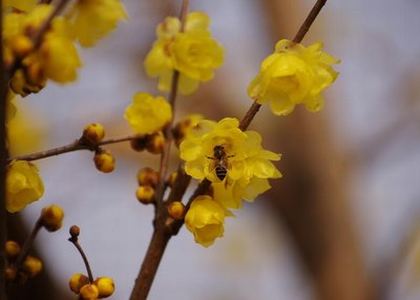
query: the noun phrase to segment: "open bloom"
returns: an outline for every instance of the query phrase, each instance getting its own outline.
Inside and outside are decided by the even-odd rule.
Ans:
[[[279,41],[275,47],[275,52],[269,56],[262,62],[260,72],[252,81],[249,85],[248,90],[249,96],[260,104],[269,103],[270,107],[274,114],[279,115],[286,115],[292,112],[296,104],[302,103],[309,111],[319,111],[323,105],[323,98],[321,94],[324,90],[334,82],[338,74],[331,66],[340,62],[330,55],[322,51],[322,43],[316,43],[308,47],[284,39]]]
[[[125,118],[136,133],[143,134],[151,134],[160,130],[172,119],[172,111],[168,102],[162,96],[154,97],[147,93],[138,92],[133,97],[133,102],[126,108],[124,116]]]
[[[124,7],[120,0],[82,0],[76,2],[75,6],[70,15],[73,21],[73,29],[80,44],[85,47],[90,47],[95,45],[99,39],[101,39],[111,31],[115,29],[118,22],[127,18],[127,15]]]
[[[41,198],[44,192],[44,188],[42,180],[39,175],[38,170],[36,166],[26,161],[14,161],[8,166],[6,182],[6,209],[12,213],[20,211],[26,207],[29,204]]]
[[[209,28],[210,20],[208,16],[200,12],[192,12],[187,15],[185,29],[181,31],[181,23],[178,18],[170,17],[166,18],[157,28],[156,32],[158,38],[146,58],[144,63],[147,74],[151,77],[159,77],[158,89],[164,91],[169,91],[172,77],[175,70],[180,72],[179,88],[182,94],[190,94],[195,91],[198,87],[199,82],[209,81],[213,78],[215,69],[221,66],[223,62],[223,49],[220,45],[211,35]]]
[[[205,247],[207,247],[213,244],[215,239],[223,236],[224,230],[224,218],[230,214],[225,208],[215,201],[209,196],[198,196],[192,203],[185,217],[185,223],[188,230],[193,233],[195,241]]]

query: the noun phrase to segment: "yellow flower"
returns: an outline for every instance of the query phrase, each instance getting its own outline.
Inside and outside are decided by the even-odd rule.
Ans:
[[[219,203],[215,201],[209,196],[198,196],[192,203],[185,217],[185,223],[188,230],[193,233],[195,241],[205,247],[208,247],[213,244],[215,239],[223,236],[224,230],[224,221],[225,217],[231,214],[222,207]]]
[[[127,19],[127,15],[124,7],[120,0],[79,0],[70,15],[73,20],[73,25],[74,31],[80,44],[85,47],[90,47],[95,45],[99,39],[103,38],[110,32],[115,29],[118,22]]]
[[[323,105],[323,98],[321,94],[324,90],[334,82],[339,74],[330,66],[339,63],[339,60],[322,51],[322,43],[317,43],[307,47],[288,40],[280,40],[276,45],[274,53],[269,56],[262,62],[259,74],[253,79],[248,88],[248,92],[249,96],[260,104],[269,103],[274,114],[279,115],[286,115],[292,112],[295,106],[302,103],[310,111],[319,111]]]
[[[200,180],[206,178],[213,182],[227,181],[227,185],[234,181],[244,178],[248,180],[255,176],[259,178],[276,178],[280,177],[280,173],[269,160],[280,160],[279,155],[263,149],[261,145],[261,138],[258,133],[251,131],[242,132],[238,127],[240,122],[234,118],[225,118],[217,123],[209,120],[202,120],[191,130],[180,145],[180,156],[185,162],[185,172],[196,179]],[[221,180],[216,174],[215,169],[219,163],[223,163],[227,172],[225,178]],[[215,146],[223,146],[223,159],[218,159],[215,155]]]
[[[26,12],[34,8],[38,1],[34,0],[4,0],[3,2],[6,8],[7,7],[11,7],[21,11],[25,11]]]
[[[126,108],[124,117],[136,133],[141,134],[151,134],[160,130],[172,119],[172,111],[168,102],[162,96],[154,97],[147,93],[138,92],[133,97],[133,102]]]
[[[192,12],[187,16],[186,23],[184,32],[181,32],[181,25],[179,19],[172,17],[166,18],[157,28],[156,32],[158,39],[154,44],[147,56],[144,63],[148,77],[159,77],[158,89],[162,91],[169,91],[174,70],[180,71],[179,88],[181,93],[186,94],[190,94],[195,91],[198,87],[199,82],[203,82],[211,80],[214,75],[214,70],[221,66],[223,62],[223,49],[220,45],[211,35],[209,30],[210,20],[208,16],[200,12]]]
[[[6,182],[6,208],[11,214],[22,210],[29,204],[41,198],[44,192],[44,188],[42,180],[39,175],[38,170],[36,166],[26,161],[14,161],[8,166]]]

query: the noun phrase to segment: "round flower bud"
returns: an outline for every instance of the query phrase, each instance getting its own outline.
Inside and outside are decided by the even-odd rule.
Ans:
[[[24,35],[17,35],[10,40],[9,44],[12,50],[16,57],[23,57],[30,53],[33,49],[34,45],[30,38]]]
[[[93,284],[87,284],[80,288],[80,295],[81,299],[86,300],[94,300],[98,299],[99,293],[98,287]]]
[[[139,186],[140,185],[150,185],[148,186],[156,187],[158,183],[159,179],[159,173],[152,169],[153,168],[146,167],[141,169],[140,169],[137,174],[137,178]]]
[[[175,201],[171,203],[170,203],[168,207],[168,212],[171,217],[176,220],[180,220],[183,219],[185,212],[185,207],[183,203],[179,201]]]
[[[109,173],[112,172],[115,168],[115,159],[109,151],[100,151],[95,154],[94,159],[95,165],[98,170],[105,173]]]
[[[64,217],[64,212],[62,208],[59,206],[54,204],[43,208],[41,215],[41,222],[44,227],[49,231],[52,232],[56,231],[61,228],[63,219]]]
[[[146,134],[145,136],[141,136],[137,138],[130,140],[130,144],[131,148],[135,151],[140,152],[146,149],[147,138]]]
[[[153,187],[147,185],[143,185],[139,187],[138,187],[136,191],[136,196],[139,202],[143,203],[144,204],[149,204],[153,202],[154,201],[155,191]]]
[[[94,283],[98,288],[99,292],[99,297],[101,298],[105,298],[110,296],[114,293],[115,289],[115,285],[112,278],[108,277],[100,277],[96,279]]]
[[[16,258],[19,254],[21,250],[21,248],[20,246],[17,242],[10,240],[5,243],[5,252],[6,256],[10,259]]]
[[[168,186],[172,188],[174,186],[177,176],[177,175],[178,174],[176,170],[175,172],[171,173],[167,181]]]
[[[45,86],[46,79],[41,63],[38,61],[34,62],[33,62],[26,67],[25,73],[27,82],[32,85],[37,86]]]
[[[72,238],[77,239],[80,233],[80,229],[77,225],[73,225],[72,227],[71,225],[69,232]]]
[[[165,144],[165,138],[162,132],[158,132],[148,136],[147,141],[146,147],[147,151],[153,154],[159,154],[163,152]]]
[[[93,144],[97,144],[98,143],[103,139],[105,135],[105,131],[103,126],[101,124],[97,123],[94,123],[87,125],[84,129],[82,137],[87,141]]]
[[[77,294],[79,294],[82,287],[89,284],[89,278],[83,274],[79,273],[74,273],[70,278],[69,282],[69,286],[72,291]]]
[[[12,266],[9,266],[5,268],[5,275],[4,275],[6,280],[8,281],[12,281],[16,279],[17,275],[17,270],[16,268]]]
[[[42,269],[42,264],[41,260],[35,257],[28,255],[25,259],[23,263],[23,270],[27,273],[29,277],[33,277],[37,275]]]

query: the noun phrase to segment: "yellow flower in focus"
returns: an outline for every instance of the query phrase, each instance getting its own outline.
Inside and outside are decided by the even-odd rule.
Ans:
[[[208,247],[213,244],[215,239],[223,236],[224,230],[224,221],[225,217],[231,214],[222,207],[219,203],[215,201],[209,196],[198,196],[192,203],[185,217],[185,223],[188,230],[193,233],[195,241],[205,247]]]
[[[154,97],[147,93],[140,92],[135,94],[133,97],[133,102],[126,108],[124,117],[136,133],[141,134],[151,134],[160,130],[172,119],[172,111],[168,102],[162,96]]]
[[[44,192],[44,188],[43,183],[36,166],[26,161],[14,161],[8,166],[6,182],[6,208],[8,212],[13,213],[20,211],[26,207],[29,204],[41,198]]]
[[[219,182],[223,181],[227,184],[240,179],[250,180],[254,176],[260,178],[280,178],[280,173],[270,161],[280,159],[279,155],[263,149],[261,145],[261,138],[259,134],[253,131],[242,131],[238,128],[239,124],[238,120],[234,118],[225,118],[217,123],[213,121],[205,120],[199,121],[196,126],[192,128],[180,145],[180,156],[185,162],[185,172],[196,179],[201,180],[205,178],[213,182]],[[216,173],[216,167],[221,164],[226,170],[226,176],[222,180]],[[223,147],[223,157],[217,158],[215,151],[216,147]]]
[[[292,112],[295,106],[302,103],[310,111],[319,111],[323,106],[323,98],[321,94],[324,90],[334,82],[338,74],[331,66],[340,62],[330,55],[322,51],[322,43],[316,43],[308,47],[293,42],[288,40],[280,40],[276,45],[274,53],[269,56],[262,62],[260,72],[252,81],[248,87],[248,92],[249,96],[260,104],[269,103],[273,113],[277,115],[286,115]]]
[[[127,15],[124,7],[120,0],[78,0],[71,14],[71,18],[73,19],[73,28],[78,40],[83,47],[91,47],[95,45],[97,41],[107,35],[111,31],[115,29],[118,22],[127,19]]]
[[[11,7],[18,10],[26,12],[34,8],[38,1],[36,0],[4,0],[3,3],[5,6],[6,7]]]
[[[223,62],[224,51],[220,44],[211,36],[209,28],[210,20],[208,16],[200,12],[191,12],[187,17],[184,32],[181,32],[181,24],[179,19],[172,17],[168,17],[162,23],[158,25],[156,32],[158,38],[146,58],[144,64],[148,76],[159,78],[158,88],[162,91],[168,91],[170,88],[172,77],[175,70],[180,72],[179,85],[180,92],[184,94],[190,94],[195,91],[198,87],[199,82],[203,82],[211,80],[214,75],[214,70],[221,66]]]

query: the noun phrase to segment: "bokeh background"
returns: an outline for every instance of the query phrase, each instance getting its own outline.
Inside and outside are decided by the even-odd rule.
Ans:
[[[413,0],[329,0],[304,40],[305,45],[322,39],[327,51],[343,61],[337,67],[341,75],[326,95],[326,108],[316,115],[299,108],[289,117],[277,118],[265,106],[251,127],[263,132],[265,148],[284,154],[279,166],[285,177],[273,183],[273,190],[251,204],[247,204],[225,225],[225,236],[207,250],[194,242],[191,234],[184,229],[169,244],[150,294],[150,299],[201,299],[205,300],[250,299],[379,299],[402,300],[420,299],[420,106],[420,40],[417,35],[420,24],[420,2]],[[93,166],[92,153],[81,151],[38,161],[46,189],[44,198],[25,209],[22,220],[15,216],[11,218],[20,231],[29,231],[43,206],[55,202],[65,209],[64,229],[52,234],[42,231],[36,241],[36,249],[46,264],[45,274],[28,287],[32,299],[75,299],[67,287],[68,278],[75,272],[84,272],[82,260],[67,240],[69,227],[75,223],[82,228],[81,240],[96,275],[113,276],[117,287],[113,299],[128,299],[132,287],[152,232],[152,207],[141,206],[134,197],[137,170],[144,166],[157,166],[157,159],[151,155],[134,153],[127,143],[108,147],[117,157],[117,170],[110,174],[99,173]],[[124,0],[130,20],[119,25],[116,31],[92,49],[80,49],[84,64],[76,83],[60,86],[51,83],[40,93],[17,101],[24,121],[14,128],[20,134],[13,152],[21,154],[63,145],[77,139],[85,125],[91,122],[104,123],[108,137],[127,135],[131,131],[123,118],[124,110],[137,90],[157,93],[155,80],[147,78],[142,67],[142,62],[154,39],[155,26],[166,16],[179,14],[180,1],[158,0]],[[191,0],[191,9],[204,11],[211,16],[214,36],[224,45],[226,52],[225,63],[214,80],[201,86],[196,95],[178,98],[176,116],[180,118],[190,112],[198,112],[215,119],[227,116],[242,116],[251,103],[246,94],[246,86],[256,73],[263,58],[271,52],[276,41],[281,38],[292,38],[315,1],[305,0]]]

